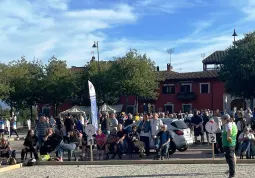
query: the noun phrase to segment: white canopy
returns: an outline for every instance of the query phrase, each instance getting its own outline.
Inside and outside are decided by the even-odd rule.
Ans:
[[[116,113],[117,112],[121,112],[122,110],[123,105],[122,104],[118,105],[111,105],[103,104],[100,109],[101,112],[111,112]]]
[[[68,113],[73,114],[84,114],[84,116],[86,112],[83,110],[84,109],[79,106],[73,106],[73,107],[67,110],[60,113],[60,115],[67,115]]]
[[[88,106],[73,106],[73,107],[67,110],[60,113],[60,115],[67,115],[68,113],[73,114],[84,114],[85,116],[85,113],[91,113],[91,108],[90,106],[86,107]],[[122,111],[123,104],[122,106],[122,104],[118,105],[109,105],[105,104],[101,106],[100,109],[101,112],[109,112],[116,113],[116,112],[118,113]]]

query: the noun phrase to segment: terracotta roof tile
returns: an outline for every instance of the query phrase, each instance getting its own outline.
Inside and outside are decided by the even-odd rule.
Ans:
[[[74,66],[69,69],[72,71],[78,71],[79,72],[84,71],[85,67],[76,67]]]
[[[158,74],[157,76],[160,81],[169,80],[175,80],[192,79],[198,79],[213,78],[217,78],[218,76],[218,74],[216,70],[211,70],[209,71],[191,72],[183,73],[179,73],[171,71],[160,71],[156,73]]]
[[[223,57],[226,55],[226,51],[216,51],[210,55],[203,60],[202,62],[205,64],[221,64],[222,62]]]

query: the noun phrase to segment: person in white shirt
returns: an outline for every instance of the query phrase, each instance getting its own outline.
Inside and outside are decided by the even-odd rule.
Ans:
[[[29,119],[27,120],[28,130],[31,130],[31,119]]]
[[[245,116],[246,122],[245,123],[247,126],[252,124],[252,116],[253,118],[252,112],[250,108],[248,108],[245,112]]]
[[[84,126],[85,122],[85,120],[83,116],[84,115],[80,115],[80,120],[82,125]]]
[[[8,133],[9,136],[10,132],[10,121],[7,117],[6,119],[6,123],[5,121],[6,127],[6,129]]]
[[[222,154],[223,152],[222,137],[222,131],[221,129],[223,124],[222,123],[221,116],[220,118],[220,113],[215,112],[214,117],[213,115],[213,120],[215,121],[217,125],[217,129],[215,133],[216,133],[216,143],[214,145],[214,152],[215,154],[219,154],[219,149]]]
[[[150,121],[151,128],[151,132],[152,138],[156,138],[156,136],[160,131],[161,127],[163,124],[162,120],[158,118],[158,114],[156,112],[155,114],[154,112],[153,117]]]
[[[247,150],[248,151],[249,151],[248,149],[250,145],[250,143],[255,141],[255,140],[254,136],[252,132],[250,132],[250,129],[246,127],[245,127],[243,131],[239,136],[238,138],[238,142],[241,144],[240,147],[240,154],[245,155]]]
[[[17,138],[17,140],[19,140],[19,136],[17,132],[17,118],[18,117],[15,116],[11,117],[10,126],[11,126],[10,133],[10,138],[12,136],[13,132],[16,134]]]
[[[113,130],[111,129],[118,126],[118,123],[119,125],[117,118],[116,120],[116,116],[115,113],[111,113],[110,117],[111,121],[110,131],[111,130]]]

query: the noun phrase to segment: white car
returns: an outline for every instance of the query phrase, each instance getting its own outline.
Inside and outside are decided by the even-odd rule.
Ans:
[[[186,124],[182,120],[166,118],[162,118],[164,119],[161,119],[163,123],[167,125],[167,129],[170,133],[173,139],[171,142],[169,150],[169,154],[171,155],[175,153],[176,151],[176,149],[181,152],[183,152],[187,150],[189,146],[193,144],[193,136],[191,135],[191,131]],[[129,132],[132,130],[132,126],[135,125],[139,126],[140,121],[137,122],[132,124],[124,128],[125,130]],[[154,145],[153,139],[150,138],[150,145],[151,149],[154,149]]]

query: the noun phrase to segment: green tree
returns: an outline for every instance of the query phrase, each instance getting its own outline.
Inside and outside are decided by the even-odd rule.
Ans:
[[[6,101],[11,107],[11,112],[13,107],[17,108],[18,109],[30,108],[31,112],[31,117],[32,115],[32,106],[41,101],[41,90],[40,81],[42,80],[43,76],[43,70],[42,65],[40,61],[35,61],[29,62],[24,58],[26,57],[21,57],[21,59],[10,63],[4,69],[5,78],[10,88],[10,89],[7,96],[6,94],[3,100]]]
[[[129,50],[124,57],[116,58],[111,67],[107,76],[110,80],[109,84],[110,90],[113,92],[110,94],[117,96],[136,96],[140,98],[155,99],[157,95],[156,91],[158,84],[155,71],[155,66],[154,62],[147,57],[146,54],[142,55],[135,50]]]
[[[111,95],[111,91],[109,86],[112,82],[111,78],[107,77],[109,76],[109,70],[113,62],[111,61],[102,61],[98,62],[94,60],[91,60],[85,67],[82,78],[83,84],[83,93],[86,100],[89,100],[89,96],[88,85],[87,81],[90,80],[93,84],[96,90],[97,96],[97,101],[99,105],[105,103],[111,104],[115,104],[117,101],[116,97],[115,97]]]
[[[49,61],[49,62],[45,67],[45,76],[43,82],[43,92],[42,94],[44,103],[49,103],[53,105],[55,111],[55,115],[57,114],[56,111],[57,112],[56,108],[66,100],[69,100],[73,98],[76,98],[76,91],[78,90],[77,81],[76,75],[67,67],[66,61],[59,60],[53,56]]]
[[[223,60],[223,62],[220,68],[219,75],[221,80],[225,82],[225,86],[226,92],[236,97],[240,97],[244,99],[251,99],[255,97],[255,82],[254,84],[255,78],[255,32],[251,33],[245,34],[244,38],[235,42],[234,41],[234,45],[229,47],[226,51],[226,55]]]
[[[1,63],[0,66],[0,99],[3,99],[7,97],[10,91],[10,88],[9,83],[7,79],[6,70],[7,66],[6,65]]]

